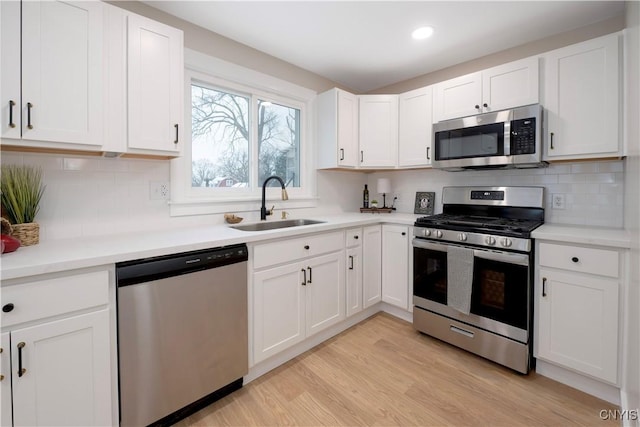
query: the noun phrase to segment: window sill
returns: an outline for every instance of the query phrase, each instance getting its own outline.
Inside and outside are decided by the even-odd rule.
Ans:
[[[196,200],[192,201],[184,200],[169,202],[171,216],[180,216],[197,215],[216,214],[234,212],[259,212],[261,207],[261,199],[256,199],[252,198],[242,199],[237,198],[235,199]],[[298,198],[291,198],[287,201],[283,201],[279,199],[267,199],[266,204],[268,208],[274,205],[280,209],[312,208],[317,206],[318,197],[300,197]]]

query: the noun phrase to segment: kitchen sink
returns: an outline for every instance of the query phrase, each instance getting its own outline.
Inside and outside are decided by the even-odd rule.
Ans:
[[[290,220],[286,220],[270,222],[262,222],[250,224],[242,225],[236,225],[230,227],[242,231],[262,231],[276,229],[309,225],[324,223],[325,221],[312,220],[306,219],[292,219]]]

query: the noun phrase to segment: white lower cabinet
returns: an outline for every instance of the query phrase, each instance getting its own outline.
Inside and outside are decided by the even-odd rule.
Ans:
[[[257,363],[264,360],[318,332],[342,321],[345,317],[344,232],[321,235],[339,244],[340,250],[321,255],[306,257],[302,254],[298,255],[302,259],[282,265],[254,270],[252,277],[253,315],[253,362]],[[318,241],[317,236],[312,236],[256,245],[254,252],[254,265],[264,265],[262,261],[257,258],[260,253],[276,253],[296,245],[307,251],[312,251],[314,246],[311,242]],[[322,243],[327,243],[325,238]]]
[[[362,260],[363,256],[362,241],[362,228],[347,230],[346,235],[346,304],[346,313],[347,317],[362,311],[363,307],[363,267]]]
[[[382,225],[382,301],[386,302],[399,307],[408,311],[409,299],[409,274],[410,270],[409,265],[409,227],[400,225]]]
[[[535,356],[540,359],[615,385],[618,381],[619,335],[619,252],[614,250],[542,242],[538,244],[538,267],[536,277],[535,296],[537,317],[535,347]]]
[[[113,384],[111,328],[109,302],[109,273],[105,270],[22,283],[3,287],[2,340],[1,366],[2,370],[2,425],[27,426],[78,425],[89,426],[114,424],[112,402]]]
[[[363,270],[362,275],[363,279],[363,308],[367,308],[381,301],[382,297],[381,267],[382,229],[380,225],[363,227]]]

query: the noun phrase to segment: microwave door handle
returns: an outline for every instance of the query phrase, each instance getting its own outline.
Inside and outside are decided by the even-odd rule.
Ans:
[[[505,121],[504,124],[504,156],[509,156],[511,155],[510,151],[511,143],[511,121]]]
[[[474,250],[474,257],[479,258],[500,262],[519,265],[524,266],[529,266],[529,259],[528,255],[507,253],[503,253],[481,250]]]
[[[443,252],[447,252],[447,245],[437,243],[433,243],[416,238],[415,237],[412,241],[413,248],[414,247]]]

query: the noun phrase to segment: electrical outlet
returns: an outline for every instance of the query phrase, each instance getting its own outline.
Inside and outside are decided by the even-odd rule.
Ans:
[[[149,191],[149,200],[169,200],[170,196],[169,183],[164,181],[156,181],[154,182],[150,182]]]
[[[559,210],[565,209],[565,195],[563,194],[553,194],[552,197],[552,208],[555,209],[561,209]]]

